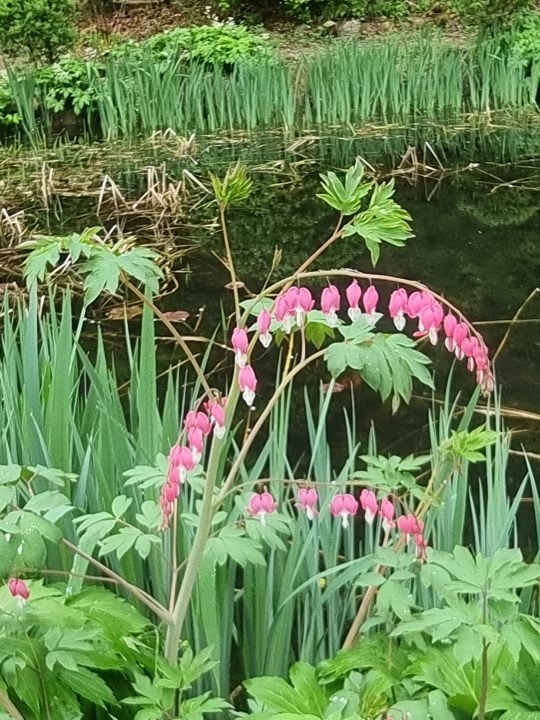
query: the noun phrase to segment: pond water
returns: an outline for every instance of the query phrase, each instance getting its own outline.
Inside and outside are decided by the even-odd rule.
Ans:
[[[212,333],[232,306],[226,271],[216,256],[222,252],[221,237],[215,221],[215,207],[193,181],[166,194],[181,179],[184,168],[206,181],[208,169],[221,173],[228,163],[240,157],[249,167],[255,186],[249,201],[230,211],[229,223],[238,276],[254,292],[264,285],[276,247],[282,252],[278,276],[290,273],[328,237],[335,223],[335,213],[316,197],[320,171],[344,169],[361,156],[369,172],[381,179],[395,178],[397,201],[412,215],[414,236],[403,249],[385,245],[376,271],[422,281],[462,309],[469,319],[480,324],[489,347],[496,350],[517,310],[540,283],[540,150],[537,136],[529,128],[521,135],[496,133],[487,144],[485,133],[434,135],[422,143],[406,134],[400,137],[401,146],[389,147],[389,139],[298,139],[286,147],[272,138],[253,143],[240,139],[199,146],[196,157],[177,159],[172,145],[164,152],[140,156],[118,152],[115,163],[98,152],[69,169],[69,163],[48,161],[56,174],[44,209],[36,197],[3,200],[10,213],[25,209],[34,227],[43,232],[72,232],[96,223],[96,201],[101,200],[100,220],[110,226],[117,224],[125,231],[134,231],[146,241],[163,241],[172,257],[181,248],[192,248],[175,262],[178,289],[161,301],[170,310],[186,310],[203,335]],[[520,432],[514,445],[540,455],[540,293],[531,300],[511,332],[497,363],[497,380],[503,387],[502,403],[508,412],[507,425]],[[420,398],[393,418],[369,389],[358,389],[355,403],[360,438],[364,443],[372,422],[377,426],[382,452],[406,453],[427,450],[426,418],[431,395],[417,388]],[[361,241],[341,240],[316,264],[320,268],[350,267],[370,271],[369,257]],[[332,414],[333,441],[338,448],[344,434],[343,409],[352,403],[348,392],[335,397]],[[257,359],[263,397],[273,386],[276,355],[271,352]],[[442,397],[450,364],[443,349],[432,351],[438,396]],[[143,203],[133,207],[135,201],[152,182],[158,196],[151,213]],[[454,388],[462,387],[466,399],[474,389],[470,376],[458,368]],[[98,179],[107,173],[122,195],[114,203],[110,188],[100,194]],[[328,378],[322,365],[304,380],[313,389]],[[83,190],[79,186],[88,176],[81,168],[93,166],[96,179]],[[303,396],[299,392],[292,409],[301,425]],[[169,343],[159,345],[163,363],[171,359]],[[36,170],[27,175],[29,185],[36,179]],[[298,447],[302,447],[302,427],[298,427]],[[516,469],[516,481],[524,475],[521,468]],[[159,161],[159,172],[151,169]]]

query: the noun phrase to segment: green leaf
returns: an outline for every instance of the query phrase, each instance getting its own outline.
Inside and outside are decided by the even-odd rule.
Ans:
[[[127,479],[123,485],[127,486],[137,485],[141,489],[153,488],[162,486],[164,482],[166,470],[166,458],[162,455],[158,457],[158,467],[152,466],[138,466],[125,472],[124,475]],[[162,465],[165,460],[165,467]]]
[[[333,378],[338,378],[348,368],[346,355],[348,347],[348,343],[337,343],[337,342],[330,345],[327,349],[324,358],[326,362],[328,370]]]
[[[367,572],[358,577],[354,584],[361,587],[380,586],[385,582],[386,582],[386,578],[382,574],[375,572]]]
[[[221,205],[225,206],[238,204],[248,198],[251,193],[252,187],[252,182],[248,175],[247,168],[244,164],[239,162],[230,166],[222,180],[215,175],[210,173],[211,184],[216,198]]]
[[[380,252],[380,245],[384,242],[398,247],[403,246],[408,238],[413,237],[410,226],[411,216],[392,199],[394,192],[394,183],[392,179],[387,183],[375,184],[368,209],[358,213],[348,225],[343,229],[343,236],[359,235],[363,238],[370,253],[372,264],[375,266],[379,258]]]
[[[122,495],[114,498],[114,499],[111,505],[111,511],[113,516],[118,519],[122,518],[132,503],[132,498],[128,498],[126,495]]]
[[[76,673],[63,669],[58,670],[58,681],[66,685],[70,688],[78,695],[102,707],[106,704],[117,705],[115,697],[111,690],[100,676],[93,672],[83,667],[78,667]]]
[[[118,559],[120,559],[135,546],[142,533],[137,528],[130,527],[120,529],[118,534],[107,537],[102,540],[100,544],[100,550],[99,555],[104,556],[115,552]]]
[[[38,236],[35,240],[23,243],[19,246],[22,250],[28,247],[34,247],[23,264],[23,274],[26,279],[29,286],[35,285],[37,281],[42,282],[45,277],[49,267],[55,268],[60,260],[61,248],[61,238],[53,237]]]
[[[377,610],[384,616],[391,610],[396,616],[402,620],[408,620],[411,615],[411,609],[415,604],[410,590],[402,584],[389,579],[380,587],[377,596]]]
[[[305,328],[305,337],[307,341],[312,343],[317,349],[320,349],[328,338],[334,338],[334,330],[325,323],[307,322]]]
[[[21,474],[22,467],[19,465],[10,464],[12,465],[0,465],[0,485],[13,484],[19,481]]]
[[[483,643],[483,639],[481,635],[475,631],[474,627],[464,626],[458,630],[457,639],[453,648],[455,657],[460,665],[464,665],[473,660],[478,660],[482,657]]]
[[[57,491],[43,491],[31,497],[25,506],[25,511],[30,511],[42,515],[54,522],[73,509],[69,500],[64,494]]]
[[[325,692],[318,681],[315,668],[306,662],[297,662],[290,668],[290,679],[293,686],[300,696],[304,698],[307,704],[304,708],[304,714],[311,713],[321,719],[328,704],[328,699]]]
[[[373,186],[373,182],[362,183],[362,179],[364,174],[364,167],[358,159],[354,166],[350,167],[346,172],[344,182],[341,182],[335,173],[329,172],[326,174],[321,174],[321,181],[323,192],[318,194],[317,197],[325,201],[326,203],[346,216],[356,214],[360,209],[362,200],[368,193]]]
[[[255,542],[251,539],[244,536],[245,534],[243,530],[229,526],[225,526],[220,532],[218,537],[212,538],[208,540],[205,552],[208,556],[213,558],[216,563],[222,565],[226,562],[227,557],[231,557],[236,562],[243,567],[250,563],[262,565],[266,562],[259,543]]]

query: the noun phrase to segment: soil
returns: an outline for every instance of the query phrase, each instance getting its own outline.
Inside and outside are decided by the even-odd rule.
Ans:
[[[106,47],[117,40],[128,39],[141,40],[157,33],[170,29],[210,23],[216,17],[213,9],[202,0],[185,1],[180,4],[164,4],[159,1],[148,0],[138,3],[131,2],[115,5],[114,9],[108,12],[95,13],[85,19],[80,25],[83,35],[83,45],[86,38],[93,47]],[[333,27],[325,27],[324,23],[306,23],[301,25],[289,22],[278,16],[266,16],[264,26],[256,24],[255,28],[268,33],[277,47],[288,57],[310,54],[327,46],[340,32],[343,22],[337,22]],[[457,42],[463,42],[465,35],[462,28],[451,17],[435,13],[426,13],[401,22],[394,22],[386,20],[362,21],[354,36],[360,40],[383,36],[398,32],[406,33],[424,28],[435,31],[447,38]],[[218,19],[227,19],[223,15]]]

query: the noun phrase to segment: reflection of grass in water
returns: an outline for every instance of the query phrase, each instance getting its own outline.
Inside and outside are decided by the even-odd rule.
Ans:
[[[110,177],[124,194],[131,195],[145,189],[147,169],[152,167],[178,181],[185,170],[204,178],[209,170],[220,173],[232,162],[239,160],[253,168],[299,178],[308,166],[318,167],[322,163],[349,166],[359,155],[378,167],[390,168],[399,166],[404,156],[413,146],[419,159],[426,158],[429,165],[435,162],[431,148],[444,165],[463,164],[496,159],[500,162],[514,162],[520,158],[540,156],[540,135],[537,131],[538,114],[515,116],[498,113],[486,118],[469,117],[453,124],[374,124],[339,130],[333,129],[290,139],[278,131],[259,132],[253,135],[238,132],[186,139],[172,132],[158,133],[147,139],[134,142],[122,141],[77,145],[60,141],[53,147],[42,146],[38,149],[30,149],[23,146],[0,147],[0,162],[2,166],[1,193],[5,203],[37,204],[48,185],[53,184],[56,196],[98,196],[105,176]]]

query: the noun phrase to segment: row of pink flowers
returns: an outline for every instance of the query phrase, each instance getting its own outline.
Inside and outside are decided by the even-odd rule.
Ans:
[[[185,445],[175,444],[169,452],[166,481],[162,487],[160,501],[162,513],[162,529],[169,527],[170,519],[180,492],[180,486],[186,481],[188,473],[192,471],[201,460],[206,439],[212,432],[217,438],[223,438],[225,431],[225,398],[213,398],[204,404],[205,411],[189,411],[184,420],[184,429]]]
[[[391,293],[388,306],[388,313],[399,332],[404,330],[408,320],[414,320],[417,326],[412,336],[419,338],[426,337],[434,346],[443,334],[445,347],[460,360],[466,359],[468,370],[476,373],[476,381],[487,392],[491,392],[493,384],[487,348],[481,337],[472,333],[469,325],[455,316],[451,311],[446,313],[442,304],[428,291],[415,291],[409,294],[401,287]],[[259,339],[264,347],[268,347],[272,338],[270,330],[273,319],[280,323],[283,330],[288,334],[295,324],[302,328],[307,313],[315,307],[315,301],[309,288],[294,286],[277,296],[272,313],[265,309],[258,315],[257,324]],[[238,381],[244,400],[250,407],[253,403],[258,380],[253,369],[248,363],[249,351],[249,338],[245,329],[237,327],[233,331],[231,343],[235,354],[235,361],[239,368]],[[375,286],[369,285],[364,292],[356,279],[345,290],[348,306],[348,317],[355,322],[363,313],[374,321],[379,304],[379,294]],[[337,314],[341,309],[341,294],[336,286],[330,285],[323,289],[320,300],[320,306],[330,325],[335,326],[340,322]]]
[[[387,534],[395,528],[402,533],[407,543],[412,536],[416,547],[417,556],[424,559],[427,547],[424,535],[424,523],[413,514],[401,515],[395,519],[395,505],[387,498],[383,498],[379,503],[374,492],[363,488],[359,501],[350,493],[344,493],[336,494],[332,499],[329,506],[330,512],[335,518],[340,518],[343,528],[348,528],[350,518],[356,515],[360,506],[364,512],[364,516],[367,523],[372,524],[377,516],[381,517],[383,530]],[[264,524],[266,516],[274,512],[279,505],[267,490],[261,493],[254,493],[250,498],[246,511],[252,517],[258,517]],[[317,515],[318,494],[315,488],[299,488],[296,504],[299,509],[306,512],[306,516],[311,520]]]

